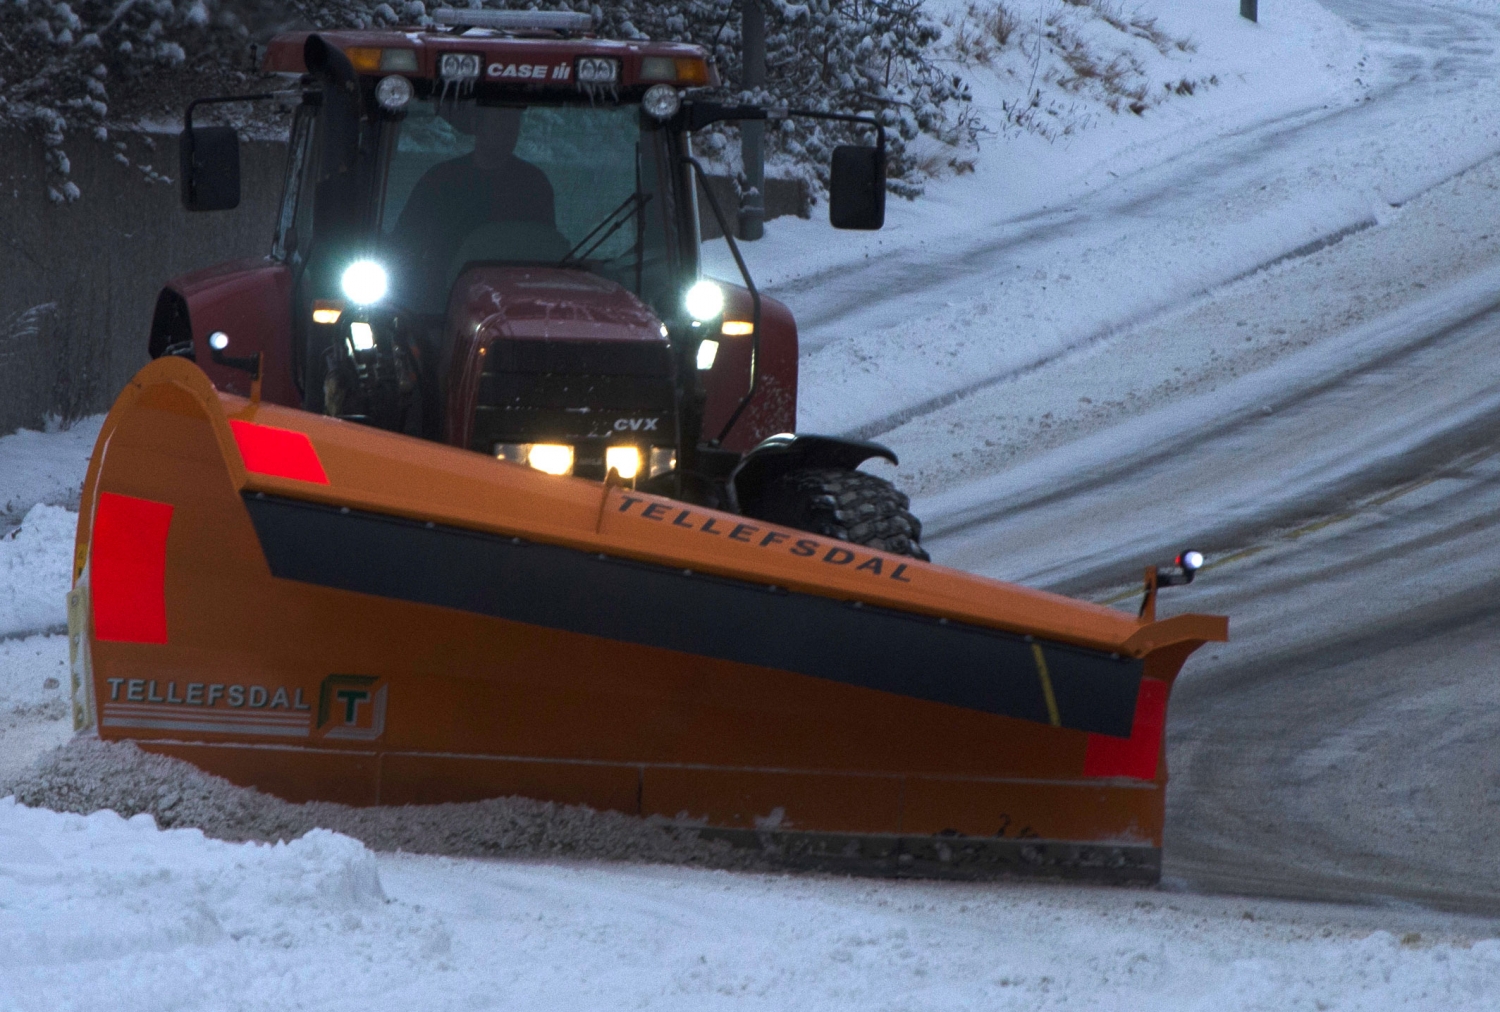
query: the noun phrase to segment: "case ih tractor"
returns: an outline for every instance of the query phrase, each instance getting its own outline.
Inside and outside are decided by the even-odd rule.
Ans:
[[[877,143],[836,148],[831,165],[830,218],[835,228],[874,229],[884,224],[884,131],[872,117],[716,104],[692,96],[719,83],[704,50],[692,45],[598,40],[587,14],[440,9],[434,27],[284,34],[268,45],[264,68],[299,82],[289,94],[208,98],[190,104],[181,141],[182,200],[190,211],[233,209],[239,202],[239,150],[233,127],[192,125],[201,104],[291,98],[296,102],[280,213],[268,257],[223,265],[173,280],[158,296],[149,354],[193,358],[222,391],[246,394],[254,383],[266,401],[467,448],[552,473],[616,483],[925,560],[906,495],[857,466],[871,457],[897,458],[882,445],[795,434],[798,347],[789,309],[757,292],[691,147],[693,132],[718,121],[810,116],[862,124]],[[743,287],[701,277],[698,194],[702,193],[731,246]]]

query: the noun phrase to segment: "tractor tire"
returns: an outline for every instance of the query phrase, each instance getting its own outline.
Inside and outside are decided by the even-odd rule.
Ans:
[[[921,524],[909,511],[909,498],[884,479],[858,470],[835,468],[810,468],[790,471],[769,483],[742,510],[746,516],[928,562],[928,553],[920,547]]]

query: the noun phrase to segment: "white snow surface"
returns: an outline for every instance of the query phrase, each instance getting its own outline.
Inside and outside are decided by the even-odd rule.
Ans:
[[[974,171],[935,182],[920,203],[892,202],[884,233],[832,234],[825,222],[777,220],[746,253],[759,281],[796,311],[804,336],[802,430],[877,434],[901,451],[939,529],[1051,475],[1161,435],[1146,412],[1178,434],[1226,411],[1267,410],[1273,388],[1373,355],[1412,318],[1461,314],[1495,284],[1500,231],[1472,209],[1499,183],[1495,76],[1457,73],[1466,59],[1483,64],[1500,36],[1494,2],[1431,4],[1431,23],[1407,26],[1405,0],[1327,6],[1371,21],[1359,31],[1311,0],[1265,2],[1259,26],[1239,20],[1233,0],[1141,0],[1130,9],[1196,47],[1169,53],[1150,72],[1219,83],[1152,105],[1140,116],[1083,110],[1076,131],[1051,141],[1027,132],[987,138]],[[0,1009],[372,1009],[1037,1009],[1494,1009],[1500,1001],[1500,945],[1495,924],[1402,908],[1339,908],[1136,890],[1033,885],[875,882],[614,863],[461,859],[374,852],[350,837],[316,829],[289,843],[227,843],[190,828],[160,829],[149,815],[66,814],[0,802]],[[93,436],[86,426],[0,437],[0,781],[66,737],[65,637],[35,634],[63,624],[78,489]],[[966,70],[988,123],[1017,95],[1015,53]],[[961,553],[974,568],[1035,577],[1046,561],[987,543]],[[1059,0],[1026,0],[1013,11],[1042,24]],[[984,455],[1005,411],[1007,450]],[[1308,244],[1347,234],[1346,244],[1306,256]],[[980,383],[990,394],[939,402]],[[939,12],[960,16],[967,3],[944,0]]]
[[[6,533],[37,503],[76,508],[86,467],[104,419],[102,414],[74,421],[65,428],[53,423],[46,431],[21,430],[0,437],[0,534]]]
[[[1316,924],[1329,910],[1157,895],[1125,890],[871,882],[694,871],[678,868],[484,862],[374,854],[352,839],[319,829],[289,844],[225,843],[191,829],[159,830],[149,816],[69,815],[34,809],[0,800],[0,1006],[14,1010],[136,1009],[778,1009],[1215,1009],[1490,1009],[1500,983],[1500,941],[1460,930],[1397,933],[1363,924]]]
[[[77,525],[77,514],[64,508],[38,503],[27,511],[19,527],[0,537],[0,636],[34,633],[66,627],[66,596],[71,586],[72,541]]]

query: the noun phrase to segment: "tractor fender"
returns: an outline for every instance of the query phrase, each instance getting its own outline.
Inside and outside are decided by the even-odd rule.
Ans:
[[[196,361],[219,389],[242,396],[249,395],[250,378],[239,370],[213,362],[208,345],[208,335],[221,330],[230,337],[229,355],[244,356],[258,351],[263,357],[264,399],[291,407],[301,406],[291,354],[291,271],[286,265],[268,258],[250,258],[228,262],[172,279],[159,293],[147,347],[153,360],[169,352]]]
[[[734,509],[738,512],[740,503],[753,500],[761,489],[789,471],[806,468],[841,468],[854,469],[867,460],[877,456],[899,465],[897,455],[886,446],[877,443],[830,436],[783,433],[767,438],[748,451],[730,475],[728,486]]]

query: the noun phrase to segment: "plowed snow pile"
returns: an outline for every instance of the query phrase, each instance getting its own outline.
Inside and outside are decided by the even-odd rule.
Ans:
[[[1474,924],[1434,928],[1418,916],[1160,895],[1126,890],[884,883],[707,872],[681,868],[477,862],[374,854],[349,837],[319,830],[285,844],[226,843],[189,829],[161,830],[149,816],[59,814],[2,800],[0,812],[0,1007],[17,1010],[308,1009],[410,1010],[487,1009],[1024,1009],[1372,1009],[1489,1010],[1500,985],[1500,943]]]
[[[82,736],[44,758],[39,766],[5,788],[24,804],[83,814],[108,808],[126,816],[149,814],[166,827],[194,827],[220,839],[271,841],[293,839],[321,827],[344,833],[378,850],[473,856],[558,857],[650,861],[742,867],[752,863],[744,853],[696,840],[691,832],[620,814],[517,798],[432,806],[355,808],[329,803],[292,804],[254,790],[240,788],[178,760],[145,753],[128,743],[113,744]]]

